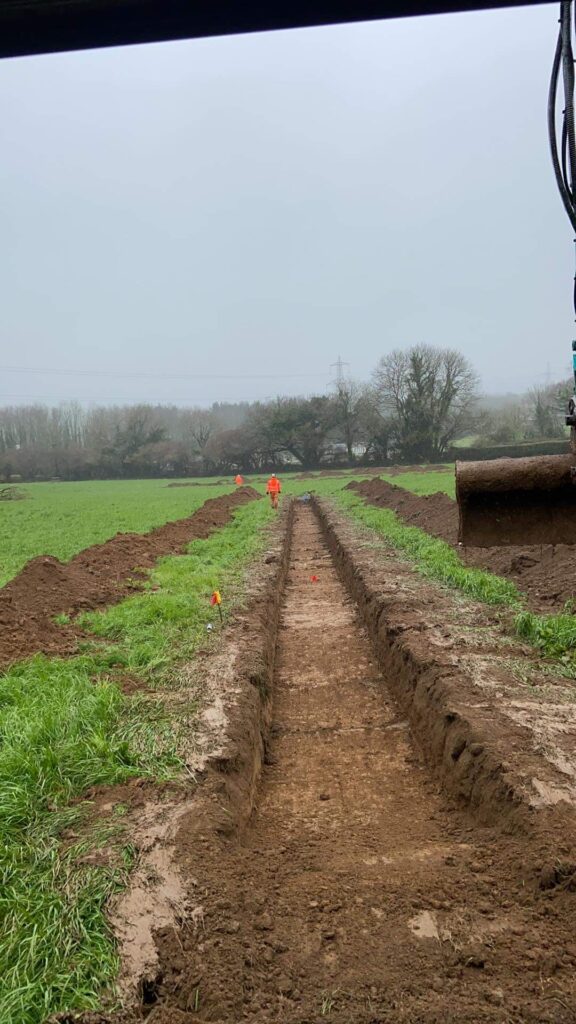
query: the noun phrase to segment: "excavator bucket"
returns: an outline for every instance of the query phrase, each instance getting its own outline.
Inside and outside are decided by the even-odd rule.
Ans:
[[[483,547],[517,545],[576,544],[576,484],[573,474],[575,455],[521,458],[505,458],[488,461],[456,463],[456,494],[459,510],[459,540],[463,545]]]

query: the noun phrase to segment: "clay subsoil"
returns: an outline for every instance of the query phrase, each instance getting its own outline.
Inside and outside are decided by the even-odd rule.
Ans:
[[[73,626],[55,624],[54,617],[62,613],[71,615],[117,602],[140,588],[146,573],[162,555],[181,553],[192,540],[204,538],[230,520],[233,510],[246,502],[260,497],[254,489],[246,486],[230,494],[208,500],[192,516],[158,527],[146,534],[120,533],[106,542],[83,550],[66,564],[51,556],[40,556],[29,561],[19,574],[0,590],[0,667],[6,667],[16,661],[37,653],[63,656],[77,650],[79,633]]]
[[[442,492],[426,496],[420,496],[379,478],[353,483],[349,485],[371,505],[393,509],[407,524],[416,526],[445,541],[457,550],[465,564],[485,569],[510,579],[528,596],[530,605],[535,610],[546,612],[561,611],[567,602],[576,596],[576,548],[572,545],[550,545],[479,548],[458,546],[458,511],[456,502]]]
[[[216,760],[174,839],[174,854],[183,884],[181,925],[157,928],[158,971],[140,987],[140,1007],[114,1020],[149,1020],[151,1024],[270,1022],[286,1024],[427,1024],[497,1022],[504,1024],[568,1024],[576,1019],[576,941],[574,937],[574,822],[568,784],[560,804],[552,784],[566,776],[527,725],[531,687],[503,677],[509,656],[530,661],[520,645],[497,638],[494,624],[479,606],[458,603],[367,543],[357,531],[328,512],[297,503],[276,647],[275,612],[262,619],[272,653],[260,670],[236,675],[237,707],[227,727],[232,740],[226,756]],[[103,1021],[111,1018],[91,1014],[83,1020]],[[541,721],[545,698],[532,720]],[[514,721],[515,712],[524,709],[525,721]]]

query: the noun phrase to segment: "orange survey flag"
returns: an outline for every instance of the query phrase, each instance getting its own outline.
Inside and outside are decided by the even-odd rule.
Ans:
[[[221,595],[219,591],[215,590],[212,594],[210,600],[210,604],[213,606],[221,604]]]

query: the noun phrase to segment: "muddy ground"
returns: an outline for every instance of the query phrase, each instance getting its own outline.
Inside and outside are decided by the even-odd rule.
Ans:
[[[497,614],[421,579],[407,563],[326,504],[295,504],[292,542],[269,557],[267,591],[229,636],[233,647],[221,725],[227,737],[180,813],[169,844],[180,887],[177,920],[155,929],[156,973],[131,980],[140,1001],[122,1015],[88,1015],[83,1021],[148,1021],[152,1024],[238,1023],[333,1024],[568,1024],[576,1019],[576,943],[573,926],[576,894],[576,718],[572,683],[542,675],[535,655],[509,636]],[[153,920],[158,891],[153,879],[139,896],[140,912]],[[218,657],[227,660],[226,639]]]
[[[576,596],[576,548],[572,545],[549,545],[484,548],[463,547],[458,544],[458,511],[456,502],[442,492],[426,496],[420,496],[379,478],[353,483],[348,485],[372,505],[393,509],[407,524],[416,526],[445,541],[457,550],[465,564],[485,569],[510,579],[527,595],[532,609],[545,612],[559,611]]]
[[[71,654],[77,649],[79,632],[74,626],[56,625],[54,617],[62,613],[73,614],[115,603],[139,589],[148,569],[163,555],[181,553],[192,540],[204,538],[229,521],[233,510],[242,504],[260,497],[251,487],[244,487],[230,494],[209,500],[191,516],[156,528],[146,534],[120,533],[106,542],[83,550],[66,564],[51,556],[40,556],[29,561],[17,576],[0,590],[0,667],[5,668],[15,661],[40,652],[52,655]]]

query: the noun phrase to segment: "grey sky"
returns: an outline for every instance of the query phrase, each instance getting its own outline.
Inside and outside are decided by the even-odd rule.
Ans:
[[[0,190],[2,197],[0,252],[2,367],[30,368],[28,372],[0,372],[0,404],[38,399],[147,400],[196,404],[326,390],[332,375],[330,367],[340,353],[355,377],[367,379],[380,354],[421,341],[457,347],[473,359],[486,391],[515,391],[570,372],[572,235],[553,181],[546,136],[546,94],[557,28],[556,6],[538,7],[18,59],[0,63]]]

